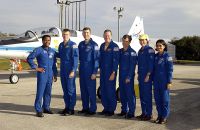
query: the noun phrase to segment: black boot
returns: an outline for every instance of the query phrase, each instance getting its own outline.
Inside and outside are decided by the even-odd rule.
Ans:
[[[161,119],[161,117],[157,117],[157,119],[153,122],[155,123],[159,123]]]
[[[37,112],[36,115],[38,117],[44,117],[43,113],[41,112]]]
[[[125,116],[126,114],[127,113],[122,111],[121,113],[117,114],[117,116]]]
[[[58,114],[64,115],[64,114],[68,113],[68,109],[64,108],[66,109],[62,109],[64,110],[58,112]]]
[[[50,114],[54,114],[52,110],[49,109],[49,110],[44,109],[43,112],[44,113]]]
[[[125,118],[128,119],[134,118],[134,115],[130,114],[126,114]]]
[[[85,114],[90,111],[87,109],[83,109],[80,111],[78,111],[78,114]]]
[[[162,124],[166,124],[167,123],[167,119],[165,118],[161,118],[159,122],[157,123]]]
[[[99,112],[99,115],[105,115],[109,112],[104,110],[101,112]]]
[[[113,110],[112,112],[109,112],[104,115],[106,116],[113,116],[114,114]]]
[[[84,114],[87,116],[95,115],[97,113],[95,112],[88,111],[88,112]]]

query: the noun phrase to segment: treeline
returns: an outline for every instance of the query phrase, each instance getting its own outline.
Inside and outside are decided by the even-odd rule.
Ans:
[[[176,46],[176,56],[177,60],[193,60],[200,61],[200,37],[198,36],[186,36],[182,38],[177,40],[175,39],[171,41],[171,45],[172,44]]]
[[[0,38],[3,38],[16,36],[16,34],[10,33],[4,33],[0,32]]]

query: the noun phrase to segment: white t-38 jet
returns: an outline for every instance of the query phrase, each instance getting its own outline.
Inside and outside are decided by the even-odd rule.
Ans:
[[[10,59],[11,61],[11,66],[10,71],[11,69],[11,74],[9,78],[10,82],[10,83],[15,84],[19,81],[19,77],[15,72],[20,65],[22,60],[25,61],[29,54],[36,48],[42,45],[42,36],[45,35],[50,35],[51,37],[51,43],[50,47],[55,49],[56,50],[57,50],[59,45],[62,41],[62,32],[59,28],[55,27],[44,27],[40,28],[32,29],[26,31],[26,32],[14,38],[2,40],[0,42],[0,58],[3,59]],[[137,53],[140,48],[141,47],[139,43],[138,37],[139,35],[144,33],[143,21],[144,20],[137,16],[134,21],[128,33],[130,35],[132,35],[132,41],[131,46]],[[71,30],[71,37],[70,39],[78,44],[83,40],[84,40],[81,31]],[[103,38],[98,36],[92,35],[91,38],[98,43],[99,47],[104,42]],[[115,42],[119,45],[120,49],[122,46],[121,42]]]

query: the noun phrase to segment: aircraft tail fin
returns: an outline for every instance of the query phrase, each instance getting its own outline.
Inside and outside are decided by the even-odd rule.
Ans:
[[[138,16],[136,16],[134,21],[130,29],[128,34],[132,36],[133,37],[137,37],[141,34],[144,34],[144,30],[143,19]]]
[[[143,19],[138,16],[136,16],[134,21],[129,31],[128,35],[131,35],[132,36],[132,40],[131,44],[130,44],[133,49],[137,52],[138,52],[141,47],[140,43],[139,42],[139,35],[144,34],[144,30]]]

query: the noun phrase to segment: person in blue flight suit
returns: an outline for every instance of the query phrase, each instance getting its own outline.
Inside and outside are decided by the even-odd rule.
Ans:
[[[148,120],[152,120],[152,75],[154,64],[154,60],[155,52],[153,48],[152,50],[152,46],[151,48],[148,43],[149,41],[148,35],[147,34],[143,34],[139,36],[139,41],[141,45],[141,48],[138,53],[138,76],[140,95],[140,99],[142,111],[142,114],[139,116],[136,117],[139,118],[141,120],[147,121]]]
[[[80,43],[78,47],[79,51],[79,57],[80,65],[79,69],[80,79],[80,85],[82,104],[82,110],[77,113],[89,115],[94,115],[96,112],[97,107],[96,102],[96,75],[98,70],[99,64],[99,48],[97,43],[91,39],[91,30],[88,26],[83,29],[83,33],[82,33],[85,40],[81,42]]]
[[[124,35],[122,39],[123,48],[121,49],[120,50],[119,70],[119,83],[120,97],[122,106],[121,109],[122,109],[120,114],[117,115],[121,116],[125,116],[125,118],[129,119],[135,116],[135,109],[136,101],[134,89],[134,83],[135,69],[137,62],[137,53],[132,49],[130,45],[132,38],[132,37],[128,35]]]
[[[49,35],[44,35],[42,38],[43,45],[42,46],[37,48],[27,57],[27,61],[32,69],[35,69],[37,72],[37,89],[35,103],[36,116],[40,117],[44,117],[43,112],[49,114],[53,114],[53,113],[50,108],[51,94],[53,77],[55,82],[57,81],[57,76],[56,57],[56,53],[53,49],[48,46],[50,46],[51,38]],[[37,66],[34,62],[35,57],[37,60],[38,65]],[[43,101],[43,106],[42,103],[42,99]]]
[[[101,98],[102,104],[104,108],[102,112],[99,114],[103,115],[110,116],[114,115],[114,112],[116,108],[117,103],[116,96],[116,77],[118,68],[119,60],[119,48],[117,44],[112,41],[111,36],[112,38],[112,34],[111,30],[105,30],[104,33],[104,38],[105,42],[100,46],[100,62],[99,60],[100,66],[100,78],[101,94]]]
[[[167,45],[164,40],[160,39],[156,42],[156,49],[158,52],[155,56],[154,73],[153,71],[154,77],[153,75],[154,92],[154,96],[156,104],[158,115],[157,120],[156,118],[155,123],[163,124],[166,123],[168,117],[170,112],[170,98],[169,91],[172,86],[172,81],[173,65],[173,61],[171,55],[170,57],[167,51]]]
[[[73,115],[74,113],[74,109],[76,102],[76,83],[75,85],[76,72],[78,65],[78,57],[79,55],[78,48],[75,42],[71,41],[70,38],[70,30],[68,29],[63,29],[62,36],[63,34],[63,42],[59,45],[57,57],[60,58],[60,71],[61,83],[64,95],[63,97],[64,99],[65,107],[62,111],[58,112],[63,115]]]

